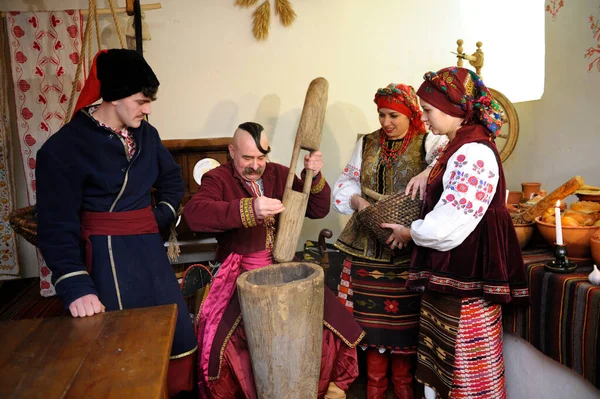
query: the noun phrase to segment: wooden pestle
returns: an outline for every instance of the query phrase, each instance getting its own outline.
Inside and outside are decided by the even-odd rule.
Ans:
[[[572,194],[584,185],[584,179],[580,176],[575,176],[566,182],[541,200],[525,212],[518,214],[514,217],[514,222],[520,224],[530,223],[534,221],[536,217],[542,215],[545,210],[555,207],[558,200],[562,200]]]
[[[320,145],[328,97],[328,83],[326,79],[320,77],[315,79],[310,84],[306,96],[297,132],[289,171],[282,202],[286,209],[280,215],[278,229],[275,240],[273,255],[277,262],[288,262],[293,260],[301,232],[313,178],[313,170],[307,170],[304,179],[303,192],[298,192],[293,190],[296,167],[301,150],[317,151]]]

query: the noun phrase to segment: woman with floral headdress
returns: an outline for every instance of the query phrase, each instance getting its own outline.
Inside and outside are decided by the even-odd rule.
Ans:
[[[404,245],[412,240],[416,244],[411,261],[407,287],[424,291],[421,307],[416,378],[426,385],[426,398],[506,398],[503,354],[501,304],[528,303],[528,292],[525,268],[512,222],[505,205],[505,178],[498,151],[494,142],[502,123],[502,112],[479,76],[468,69],[452,67],[425,74],[423,83],[417,92],[423,111],[422,119],[435,135],[445,135],[451,140],[429,175],[421,217],[409,227],[393,225],[393,236]]]
[[[425,125],[420,121],[421,113],[414,89],[406,84],[392,84],[378,90],[375,97],[381,128],[359,139],[349,162],[334,186],[333,205],[338,212],[353,215],[335,244],[337,248],[346,253],[338,296],[354,315],[356,320],[367,333],[362,346],[366,350],[367,364],[367,398],[385,398],[388,387],[387,371],[391,359],[392,379],[396,398],[413,398],[413,372],[417,341],[420,298],[420,293],[406,291],[405,285],[411,250],[397,248],[397,242],[384,243],[357,222],[356,213],[376,201],[373,194],[389,195],[403,192],[409,184],[417,186],[422,198],[427,176],[436,157],[448,141],[444,136],[426,135]]]

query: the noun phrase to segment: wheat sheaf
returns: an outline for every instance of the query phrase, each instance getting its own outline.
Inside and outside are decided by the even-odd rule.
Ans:
[[[253,31],[254,37],[258,40],[264,40],[268,37],[270,22],[271,10],[270,1],[266,0],[253,12]],[[296,14],[289,0],[274,0],[275,8],[275,14],[279,16],[280,22],[286,27],[291,25],[296,18]],[[238,6],[248,8],[257,4],[259,0],[236,0],[235,6]]]

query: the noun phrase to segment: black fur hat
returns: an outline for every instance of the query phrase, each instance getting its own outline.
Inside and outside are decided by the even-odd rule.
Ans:
[[[156,76],[141,54],[133,50],[123,49],[112,49],[100,53],[97,58],[97,77],[100,82],[100,95],[104,101],[113,101],[128,97],[134,94],[141,92],[143,88],[157,88],[160,84]]]

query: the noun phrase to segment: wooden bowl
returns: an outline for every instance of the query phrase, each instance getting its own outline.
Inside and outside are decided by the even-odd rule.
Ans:
[[[566,246],[567,244],[568,257],[573,258],[586,259],[590,259],[591,257],[590,241],[593,234],[597,232],[600,226],[582,226],[576,227],[562,226],[563,241]],[[556,229],[554,224],[549,224],[541,221],[541,215],[535,219],[539,231],[542,236],[550,245],[554,245],[556,238]]]
[[[528,244],[532,237],[535,230],[535,222],[523,224],[514,224],[515,231],[517,236],[520,248],[522,249]]]

